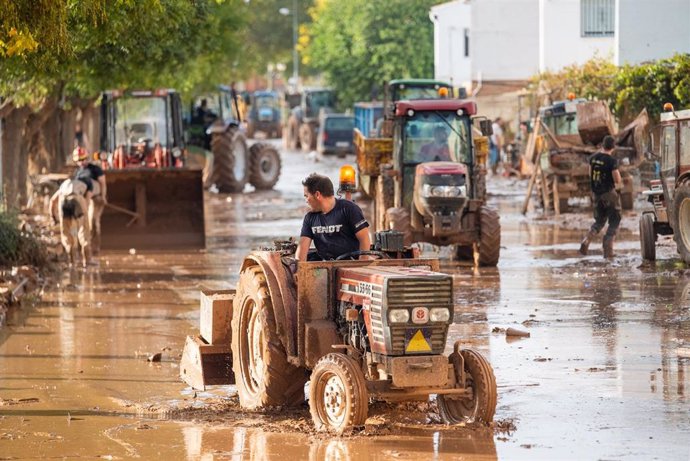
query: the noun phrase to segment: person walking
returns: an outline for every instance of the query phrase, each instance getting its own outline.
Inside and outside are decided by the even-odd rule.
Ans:
[[[503,136],[502,121],[501,117],[497,117],[492,124],[492,134],[489,138],[490,153],[489,160],[490,167],[493,174],[497,174],[499,164],[501,163],[501,158],[503,150]]]
[[[90,202],[90,195],[87,182],[72,178],[64,181],[50,199],[49,210],[54,221],[60,225],[61,242],[68,257],[70,265],[76,264],[78,249],[81,246],[82,264],[84,268],[91,263],[90,232],[89,223],[87,218],[88,202]]]
[[[73,161],[79,166],[74,175],[74,179],[82,180],[86,184],[92,186],[91,195],[91,199],[88,204],[87,218],[91,232],[92,254],[97,256],[100,252],[101,236],[101,219],[107,200],[107,194],[106,177],[103,169],[99,166],[90,162],[88,157],[88,153],[84,147],[76,147],[73,152]]]
[[[348,200],[335,198],[333,184],[328,177],[313,173],[302,181],[304,189],[304,197],[311,210],[305,215],[296,256],[297,261],[318,260],[332,260],[341,255],[360,250],[365,251],[370,250],[371,242],[368,230],[369,225],[358,205]],[[309,248],[313,240],[316,248],[316,253],[310,253]]]
[[[591,190],[593,195],[593,212],[595,221],[581,243],[580,248],[580,254],[587,255],[591,241],[603,228],[608,220],[608,227],[603,240],[603,254],[605,258],[613,257],[613,244],[616,233],[621,220],[621,208],[619,192],[622,182],[617,160],[612,156],[615,146],[615,142],[613,136],[605,136],[602,143],[602,149],[590,157],[589,161],[590,179]]]

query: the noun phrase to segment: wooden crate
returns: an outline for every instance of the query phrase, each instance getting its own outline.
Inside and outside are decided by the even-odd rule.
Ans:
[[[232,316],[233,302],[236,290],[232,290],[201,290],[200,301],[200,336],[209,344],[230,343],[231,337],[231,328],[230,324]]]

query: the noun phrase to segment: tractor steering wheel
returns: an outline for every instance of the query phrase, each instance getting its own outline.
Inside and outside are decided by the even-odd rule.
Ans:
[[[362,255],[369,256],[376,256],[380,259],[390,259],[389,255],[381,251],[371,250],[358,250],[346,253],[339,256],[335,259],[336,261],[347,260],[355,260],[358,256]]]

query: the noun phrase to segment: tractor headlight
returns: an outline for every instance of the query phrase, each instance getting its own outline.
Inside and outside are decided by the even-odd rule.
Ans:
[[[430,322],[445,322],[449,321],[450,317],[450,313],[449,309],[443,308],[432,308],[430,311]]]
[[[465,186],[436,186],[428,184],[424,184],[422,188],[422,194],[425,198],[436,197],[443,197],[452,198],[461,197],[465,195],[466,190]]]
[[[388,312],[388,317],[389,323],[407,323],[409,319],[409,311],[405,309],[393,309]]]

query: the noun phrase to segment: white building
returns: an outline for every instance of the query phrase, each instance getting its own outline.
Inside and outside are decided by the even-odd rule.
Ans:
[[[580,64],[596,56],[611,59],[616,65],[631,64],[669,57],[676,53],[690,53],[690,0],[456,0],[431,7],[430,18],[434,24],[435,78],[453,82],[454,85],[472,88],[473,82],[525,80],[539,72],[559,70],[571,64]]]

